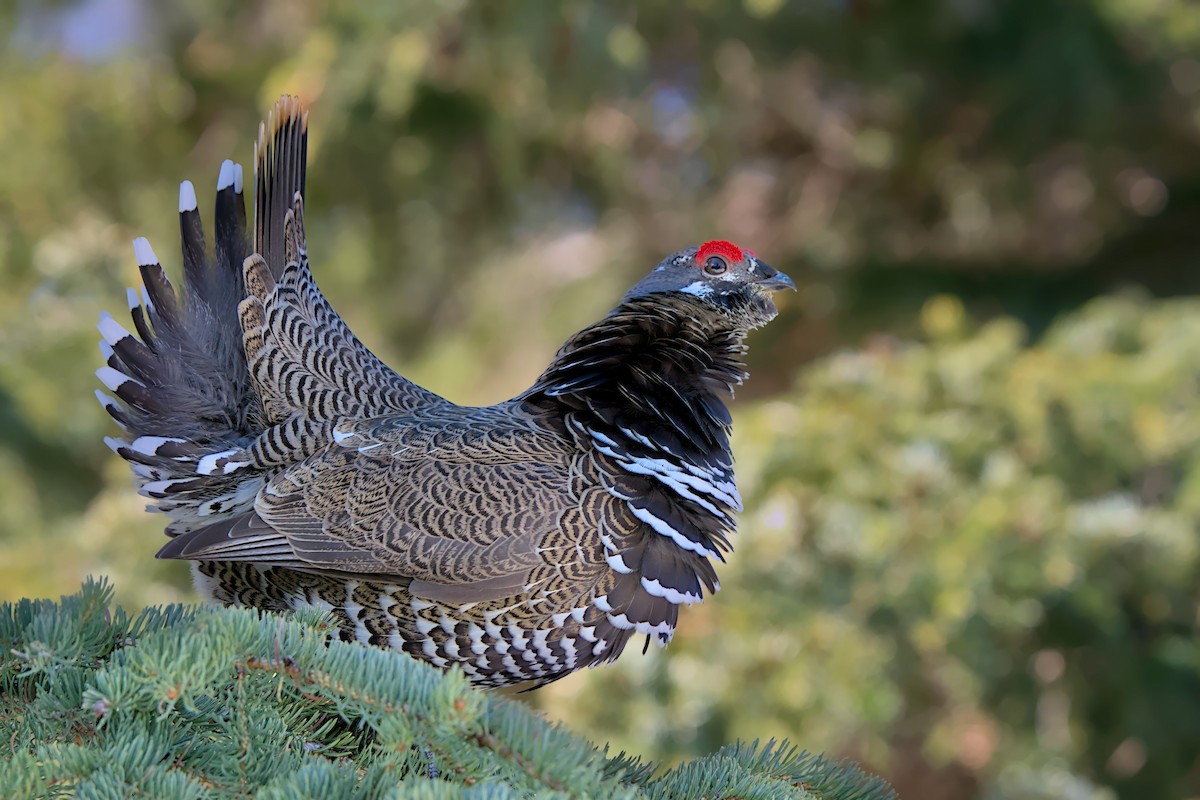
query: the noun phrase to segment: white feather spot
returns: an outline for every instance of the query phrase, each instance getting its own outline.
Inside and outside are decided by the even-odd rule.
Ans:
[[[564,637],[559,641],[566,657],[566,667],[569,671],[575,668],[577,661],[577,643],[575,639],[571,637]]]
[[[144,483],[138,493],[146,496],[152,494],[164,494],[169,493],[172,487],[181,484],[189,482],[192,479],[174,479],[170,480],[161,480]]]
[[[218,462],[223,459],[227,459],[239,453],[239,449],[231,449],[206,455],[199,460],[196,469],[197,473],[203,475],[212,475],[218,472],[219,467]],[[228,464],[221,469],[221,474],[227,474],[233,470],[228,469]],[[245,462],[231,462],[239,465]],[[236,465],[233,469],[237,469]]]
[[[143,266],[148,266],[155,265],[159,263],[158,259],[146,237],[138,237],[133,240],[133,244],[135,255],[138,265]]]
[[[236,163],[233,165],[234,173],[233,184],[235,192],[240,194],[243,190],[243,168],[240,163]]]
[[[646,622],[638,622],[633,625],[633,629],[638,633],[653,636],[656,638],[660,646],[671,640],[675,628],[665,621],[656,625],[652,625]]]
[[[523,631],[516,626],[509,624],[506,629],[510,636],[514,647],[519,650],[525,650],[529,642]]]
[[[634,570],[626,565],[620,553],[613,553],[605,556],[605,560],[613,570],[621,574],[630,574]]]
[[[133,288],[126,288],[128,306],[131,311],[139,307],[141,304],[138,294]]]
[[[488,646],[483,640],[485,633],[478,625],[471,624],[468,630],[468,635],[471,642],[471,652],[477,656],[483,655],[489,650]]]
[[[217,185],[217,190],[220,191],[235,184],[236,174],[234,162],[228,159],[222,162],[219,173]]]
[[[700,504],[712,513],[723,516],[724,514],[683,487],[683,484],[723,502],[738,511],[742,510],[742,501],[735,485],[728,481],[716,481],[711,474],[678,465],[664,459],[644,458],[629,459],[624,457],[620,463],[628,472],[654,477],[670,487],[683,496]]]
[[[617,442],[608,436],[593,428],[590,433],[593,438],[601,443],[609,446],[610,447],[615,447],[619,446]]]
[[[122,339],[131,336],[130,332],[117,322],[106,312],[101,314],[97,328],[107,343],[114,346]]]
[[[696,595],[689,592],[681,592],[671,587],[662,585],[657,579],[642,577],[641,582],[644,589],[651,595],[665,599],[674,604],[691,605],[702,601],[702,597]]]
[[[183,213],[197,210],[198,206],[193,184],[190,181],[186,180],[181,182],[179,189],[179,213]]]
[[[634,516],[646,523],[656,532],[669,538],[682,548],[699,554],[706,557],[719,557],[719,555],[700,544],[692,541],[674,529],[670,525],[647,510],[631,505],[629,507]]]
[[[136,452],[146,455],[158,455],[157,451],[159,447],[165,444],[185,444],[187,440],[179,438],[155,436],[140,436],[131,443],[130,448]]]
[[[112,346],[108,344],[108,342],[102,340],[98,343],[100,352],[104,361],[108,361],[114,354]]]
[[[128,382],[132,382],[139,386],[145,386],[138,381],[126,375],[111,367],[104,365],[96,371],[97,378],[111,391],[117,391],[119,387]]]
[[[608,617],[609,622],[616,628],[623,630],[630,630],[635,627],[625,614],[621,614],[617,615],[609,614]]]
[[[680,291],[683,293],[699,297],[703,297],[713,293],[713,289],[702,281],[696,281],[681,288]]]
[[[456,660],[460,658],[460,649],[457,640],[454,637],[448,638],[443,646],[443,648],[447,655]]]

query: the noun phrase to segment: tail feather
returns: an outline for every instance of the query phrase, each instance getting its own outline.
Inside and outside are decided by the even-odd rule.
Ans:
[[[260,404],[249,382],[236,309],[244,293],[242,262],[249,253],[240,167],[226,161],[218,181],[215,257],[210,257],[192,183],[181,183],[179,201],[183,280],[179,289],[170,281],[148,240],[134,239],[134,249],[143,283],[141,294],[128,290],[133,332],[106,313],[98,323],[105,365],[96,374],[113,396],[97,391],[102,406],[124,430],[126,438],[107,440],[110,446],[131,464],[143,494],[172,519],[167,532],[177,534],[214,521],[214,516],[242,510],[252,504],[263,477],[229,472],[202,473],[199,467],[252,441],[264,429]]]
[[[236,289],[239,301],[243,293],[240,266],[246,255],[247,229],[247,217],[243,194],[243,178],[242,165],[226,160],[229,167],[227,175],[224,165],[218,183],[215,212],[216,264],[226,265],[225,278]],[[236,321],[236,303],[224,310]]]
[[[154,337],[137,291],[131,288],[127,288],[127,297],[129,312],[133,321],[138,335],[144,343],[153,347]],[[149,305],[148,296],[144,302]]]
[[[204,232],[193,185],[185,180],[180,184],[179,203],[180,227],[185,284],[194,288],[202,297],[208,288],[207,251]]]
[[[167,277],[155,253],[145,237],[138,237],[132,241],[142,281],[145,298],[145,313],[148,317],[153,330],[161,334],[170,332],[177,333],[182,323],[178,301],[174,286]]]
[[[266,121],[260,124],[258,141],[255,150],[255,226],[254,249],[265,260],[273,278],[279,279],[288,263],[285,253],[285,216],[293,207],[296,196],[304,197],[307,156],[307,112],[296,97],[284,96],[278,102]]]

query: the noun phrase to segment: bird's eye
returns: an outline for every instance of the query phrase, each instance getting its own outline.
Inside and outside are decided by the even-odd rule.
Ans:
[[[708,257],[705,262],[703,267],[705,272],[710,275],[720,275],[724,273],[728,270],[728,265],[725,259],[720,256],[714,255]]]

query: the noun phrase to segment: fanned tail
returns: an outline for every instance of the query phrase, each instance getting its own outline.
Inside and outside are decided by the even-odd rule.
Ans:
[[[236,307],[244,295],[242,264],[249,252],[241,166],[226,160],[219,174],[215,214],[215,253],[209,254],[192,184],[186,180],[180,185],[179,206],[184,282],[179,290],[172,284],[146,238],[133,240],[143,286],[140,294],[131,288],[128,293],[133,332],[105,313],[98,324],[105,363],[96,374],[115,398],[97,390],[98,400],[125,432],[123,438],[106,440],[110,447],[129,461],[145,495],[172,519],[166,530],[173,534],[191,530],[251,504],[262,479],[250,475],[204,474],[203,466],[216,460],[215,455],[240,448],[264,429],[263,412],[248,375]]]
[[[333,430],[340,420],[408,412],[446,401],[399,376],[372,354],[349,330],[318,289],[309,269],[302,218],[307,148],[307,113],[297,98],[282,97],[260,130],[256,150],[254,247],[248,240],[241,167],[227,160],[220,170],[215,216],[215,254],[210,258],[191,182],[180,187],[180,219],[184,281],[180,292],[172,285],[146,239],[133,242],[144,285],[142,293],[129,292],[133,333],[105,314],[99,322],[106,365],[96,373],[117,399],[99,393],[102,405],[126,431],[125,437],[107,443],[130,462],[145,494],[171,519],[166,532],[175,535],[228,520],[251,509],[257,492],[274,470],[300,461],[331,443]]]

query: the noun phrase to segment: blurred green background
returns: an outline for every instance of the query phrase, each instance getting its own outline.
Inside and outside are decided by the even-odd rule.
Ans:
[[[114,429],[93,398],[98,312],[121,309],[136,272],[128,240],[145,233],[168,265],[177,269],[176,181],[190,177],[208,209],[222,158],[249,162],[256,123],[280,92],[299,93],[313,108],[306,224],[321,286],[363,339],[408,376],[461,403],[489,404],[524,389],[567,335],[600,316],[666,252],[716,236],[747,245],[802,285],[774,324],[751,338],[751,379],[736,402],[736,452],[748,510],[719,595],[685,614],[673,646],[567,679],[525,699],[579,732],[665,761],[711,750],[736,737],[789,736],[806,747],[855,758],[892,780],[904,798],[1180,798],[1200,796],[1200,299],[1200,10],[1189,0],[688,0],[671,4],[553,0],[500,3],[83,0],[0,4],[0,600],[72,592],[87,573],[110,574],[127,606],[194,599],[184,564],[155,562],[160,521],[143,513],[126,468],[99,441]]]

